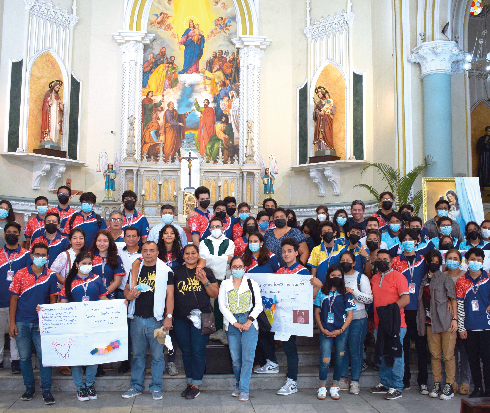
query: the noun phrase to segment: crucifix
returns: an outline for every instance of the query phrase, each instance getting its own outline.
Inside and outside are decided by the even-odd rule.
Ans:
[[[189,183],[189,186],[184,189],[185,190],[191,189],[191,190],[195,189],[192,185],[191,181],[192,175],[191,176],[192,168],[192,161],[198,159],[197,157],[192,157],[192,153],[190,151],[187,157],[182,157],[183,160],[187,160],[188,162]]]
[[[83,191],[79,190],[72,189],[71,186],[71,181],[73,181],[69,178],[66,179],[66,183],[65,185],[71,188],[71,197],[83,194]],[[52,192],[53,194],[57,194],[58,190],[56,189],[55,188]]]

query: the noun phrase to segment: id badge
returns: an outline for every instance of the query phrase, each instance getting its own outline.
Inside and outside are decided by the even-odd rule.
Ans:
[[[102,279],[104,287],[108,287],[106,285],[106,279],[104,278]]]
[[[473,300],[471,301],[472,311],[479,311],[479,304],[478,300]]]
[[[334,314],[332,313],[328,313],[327,318],[327,323],[329,324],[333,324],[334,322]]]
[[[88,296],[83,296],[82,298],[82,302],[86,302],[90,301],[90,297]]]
[[[415,294],[416,290],[416,284],[414,283],[410,283],[409,286],[409,293],[411,294]]]
[[[7,272],[7,276],[6,280],[8,281],[12,281],[13,279],[14,273],[15,272],[10,270],[8,271]]]

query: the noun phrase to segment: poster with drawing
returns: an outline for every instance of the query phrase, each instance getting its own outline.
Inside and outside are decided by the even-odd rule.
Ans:
[[[313,337],[313,287],[310,283],[311,276],[299,275],[247,273],[248,276],[259,284],[265,313],[271,322],[273,332],[275,332],[275,340],[287,341],[291,335]]]
[[[48,366],[71,366],[100,364],[127,360],[128,349],[127,309],[124,300],[105,300],[101,301],[95,301],[71,303],[62,303],[42,305],[39,314],[39,324],[43,357],[43,365]]]

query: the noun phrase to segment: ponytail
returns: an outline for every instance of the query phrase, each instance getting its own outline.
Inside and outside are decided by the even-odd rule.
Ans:
[[[72,283],[73,281],[78,272],[78,270],[76,264],[89,257],[92,261],[92,255],[86,251],[82,251],[78,254],[77,254],[76,258],[66,278],[65,283],[65,290],[66,298],[70,303],[72,300],[71,289]]]

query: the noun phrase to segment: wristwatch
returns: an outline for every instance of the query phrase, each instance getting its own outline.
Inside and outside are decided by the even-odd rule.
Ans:
[[[204,284],[204,287],[207,288],[210,284],[209,280],[208,282]]]
[[[250,316],[249,315],[248,320],[249,320],[253,322],[256,320],[252,317]]]
[[[173,315],[172,314],[168,314],[167,313],[166,318],[173,319]]]

